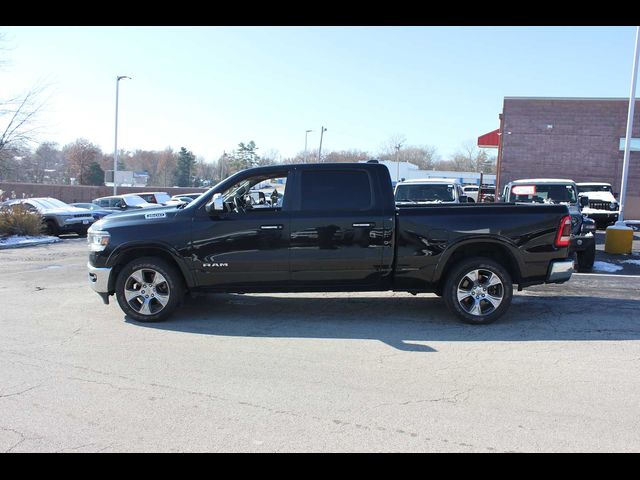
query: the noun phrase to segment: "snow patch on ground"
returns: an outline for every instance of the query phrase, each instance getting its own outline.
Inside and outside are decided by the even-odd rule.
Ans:
[[[593,266],[593,270],[607,272],[615,272],[621,270],[623,270],[623,267],[621,266],[606,262],[600,261],[595,261]]]
[[[0,247],[10,247],[27,246],[33,244],[43,244],[59,242],[61,240],[57,237],[51,236],[23,236],[11,235],[13,236],[4,237],[0,238]]]
[[[632,264],[640,266],[640,260],[634,259],[630,259],[632,260],[625,260],[620,263],[623,263]]]

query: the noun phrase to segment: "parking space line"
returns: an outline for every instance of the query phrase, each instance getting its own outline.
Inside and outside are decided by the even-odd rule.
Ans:
[[[632,275],[618,274],[596,273],[573,273],[573,275],[578,276],[578,275],[583,276],[601,276],[605,277],[626,278],[633,278],[640,279],[640,275]]]

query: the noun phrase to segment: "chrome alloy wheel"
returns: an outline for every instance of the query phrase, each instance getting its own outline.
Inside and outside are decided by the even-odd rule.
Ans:
[[[154,315],[160,312],[165,307],[169,300],[170,294],[169,284],[163,275],[153,269],[147,268],[134,271],[127,279],[124,285],[124,295],[130,307],[138,313],[142,315]]]
[[[499,307],[503,300],[505,292],[504,286],[498,275],[491,271],[486,269],[478,269],[467,272],[462,278],[458,285],[457,292],[457,301],[464,311],[475,316],[485,316],[493,312]]]

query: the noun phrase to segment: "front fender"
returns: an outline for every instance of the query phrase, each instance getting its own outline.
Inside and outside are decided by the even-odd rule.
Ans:
[[[136,256],[153,256],[155,253],[162,258],[169,258],[177,265],[183,276],[188,287],[195,287],[195,281],[192,273],[187,266],[180,252],[173,246],[163,242],[135,241],[119,244],[109,255],[105,263],[105,267],[115,268],[120,267],[125,263],[122,259],[128,259],[132,254]]]

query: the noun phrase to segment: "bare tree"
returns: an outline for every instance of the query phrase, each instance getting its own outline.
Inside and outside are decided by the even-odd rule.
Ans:
[[[366,152],[357,150],[346,150],[342,151],[336,151],[328,152],[324,157],[324,162],[336,162],[343,163],[365,161],[371,159],[370,154]]]
[[[405,145],[407,141],[405,135],[397,133],[391,136],[384,142],[380,146],[378,150],[378,155],[381,159],[384,157],[392,157],[395,161],[395,156],[397,149],[397,145]]]
[[[2,178],[10,168],[11,161],[16,155],[16,151],[27,151],[34,142],[38,126],[35,121],[38,114],[46,102],[42,98],[45,89],[45,85],[36,85],[25,93],[6,98],[0,98],[0,178]],[[5,35],[0,33],[0,50],[6,50],[5,43]],[[4,55],[0,55],[0,68],[7,64]]]
[[[463,143],[457,152],[453,154],[447,162],[443,162],[443,166],[446,165],[447,169],[455,171],[465,171],[489,173],[495,173],[495,157],[490,157],[486,151],[478,148],[474,142],[470,140]]]
[[[97,146],[85,139],[78,139],[74,142],[63,147],[63,154],[68,162],[69,175],[75,177],[80,185],[85,185],[88,181],[88,173],[89,165],[93,162],[98,162],[102,157],[101,149]]]

